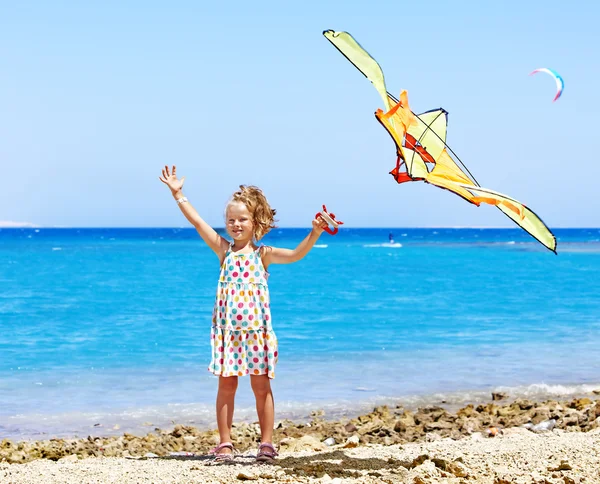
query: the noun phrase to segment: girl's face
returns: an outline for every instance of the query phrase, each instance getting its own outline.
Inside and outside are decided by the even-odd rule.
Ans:
[[[226,212],[226,225],[228,234],[232,237],[234,241],[238,241],[251,240],[254,235],[254,226],[252,216],[243,202],[233,202],[228,205]]]

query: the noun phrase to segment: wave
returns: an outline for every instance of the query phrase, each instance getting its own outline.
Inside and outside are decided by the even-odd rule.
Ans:
[[[328,244],[316,244],[312,247],[317,248],[327,248],[328,246]]]
[[[371,248],[375,247],[384,248],[398,248],[402,247],[402,243],[383,243],[379,244],[366,244],[362,246]]]

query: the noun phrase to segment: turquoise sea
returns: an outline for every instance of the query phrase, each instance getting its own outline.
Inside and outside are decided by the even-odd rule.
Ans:
[[[449,405],[488,398],[491,390],[504,389],[514,396],[560,397],[600,388],[600,229],[557,229],[558,255],[552,254],[519,229],[342,229],[335,237],[324,233],[315,249],[300,263],[269,268],[273,322],[280,343],[280,358],[273,384],[278,418],[305,419],[312,409],[324,408],[328,417],[357,414],[379,403],[400,403],[410,406],[446,401]],[[218,260],[192,229],[40,229],[0,229],[0,438],[19,439],[118,434],[128,431],[140,434],[176,422],[214,428],[213,410],[217,379],[206,370],[210,357],[210,320],[218,273]],[[240,380],[235,419],[254,421],[254,403],[247,379]],[[277,229],[264,240],[268,244],[292,248],[309,232],[305,229]],[[395,244],[388,244],[388,233],[393,232]]]

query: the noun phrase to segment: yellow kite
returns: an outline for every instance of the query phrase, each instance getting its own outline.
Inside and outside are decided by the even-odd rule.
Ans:
[[[494,205],[547,248],[556,253],[556,239],[541,219],[532,211],[520,202],[498,192],[481,187],[456,155],[446,143],[447,119],[448,113],[442,108],[433,110],[417,115],[410,109],[407,92],[402,91],[398,100],[387,91],[383,73],[379,65],[358,43],[349,33],[329,30],[322,33],[350,62],[370,80],[383,99],[385,110],[378,109],[374,115],[392,137],[396,146],[397,156],[396,166],[390,173],[398,183],[420,180],[450,191],[478,206],[482,203]]]

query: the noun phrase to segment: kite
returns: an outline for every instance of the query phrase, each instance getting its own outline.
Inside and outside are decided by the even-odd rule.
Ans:
[[[422,181],[450,191],[478,207],[482,202],[495,206],[548,249],[556,254],[556,239],[545,224],[535,213],[517,200],[492,190],[481,187],[451,148],[446,143],[448,112],[441,108],[428,111],[417,115],[410,109],[407,91],[403,90],[398,100],[387,91],[383,73],[379,65],[360,45],[349,33],[326,30],[323,34],[362,74],[369,79],[382,98],[385,110],[378,109],[375,113],[377,119],[389,133],[396,146],[396,166],[390,173],[398,184],[413,181]]]
[[[553,70],[546,68],[540,68],[533,71],[528,75],[533,75],[539,72],[543,72],[553,77],[556,83],[557,87],[557,91],[553,101],[554,102],[560,97],[563,91],[564,87],[564,81],[558,73]]]

